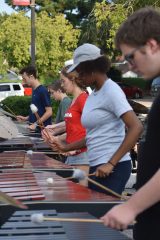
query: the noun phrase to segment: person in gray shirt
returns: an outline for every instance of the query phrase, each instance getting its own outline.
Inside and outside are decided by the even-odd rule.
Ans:
[[[67,95],[65,92],[64,88],[61,85],[61,80],[57,80],[55,81],[48,87],[49,89],[49,91],[52,96],[56,101],[60,101],[60,102],[56,116],[56,118],[55,122],[58,123],[63,122],[64,120],[64,116],[66,112],[66,111],[70,105],[72,101]]]
[[[129,104],[124,93],[121,89],[115,82],[108,78],[106,72],[109,72],[110,62],[103,54],[102,56],[100,49],[94,45],[90,44],[83,44],[74,51],[74,63],[68,70],[68,72],[77,71],[77,78],[86,86],[93,86],[94,88],[93,92],[88,97],[84,107],[81,119],[82,124],[86,129],[86,138],[68,145],[67,146],[57,143],[57,147],[63,151],[73,150],[86,145],[87,146],[90,169],[89,174],[96,173],[91,178],[96,181],[118,193],[121,194],[130,176],[131,170],[131,159],[129,153],[130,149],[134,146],[142,131],[142,125]],[[90,188],[97,191],[106,193],[107,192],[91,183],[88,184]]]

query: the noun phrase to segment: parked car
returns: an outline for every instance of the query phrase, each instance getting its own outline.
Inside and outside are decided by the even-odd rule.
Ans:
[[[143,93],[142,89],[139,88],[135,86],[131,86],[125,83],[119,82],[116,83],[122,88],[122,89],[126,95],[127,98],[133,98],[138,99],[143,97]]]
[[[32,88],[27,85],[28,84],[23,84],[24,90],[24,95],[27,96],[31,96],[32,94]]]
[[[160,90],[160,77],[158,77],[154,79],[151,86],[151,96],[153,97],[157,96],[157,95]]]
[[[0,83],[0,101],[1,101],[6,98],[10,96],[24,96],[24,89],[21,83],[17,83],[11,82],[13,83]]]

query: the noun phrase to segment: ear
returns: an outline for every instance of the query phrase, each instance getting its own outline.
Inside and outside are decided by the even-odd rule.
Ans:
[[[154,39],[149,39],[146,44],[150,49],[152,53],[155,53],[160,50],[160,44]]]

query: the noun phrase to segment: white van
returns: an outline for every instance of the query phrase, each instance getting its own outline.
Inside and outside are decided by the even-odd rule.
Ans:
[[[24,89],[21,83],[0,83],[0,101],[1,101],[10,96],[24,96]]]

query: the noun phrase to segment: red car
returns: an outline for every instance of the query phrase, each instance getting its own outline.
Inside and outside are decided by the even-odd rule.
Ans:
[[[27,86],[26,84],[23,85],[24,89],[24,95],[27,96],[31,96],[32,94],[32,88]]]
[[[125,94],[127,98],[133,98],[138,99],[143,97],[143,93],[142,89],[139,88],[135,86],[131,86],[125,83],[119,82],[116,83],[121,87]]]

